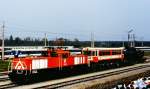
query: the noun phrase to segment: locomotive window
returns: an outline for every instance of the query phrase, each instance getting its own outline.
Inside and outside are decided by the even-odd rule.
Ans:
[[[83,54],[86,55],[91,56],[91,51],[83,51]]]
[[[58,56],[57,52],[51,52],[50,56],[51,54],[51,57],[58,57]]]
[[[11,52],[4,52],[4,55],[11,55]]]
[[[26,54],[29,55],[32,53],[30,51],[26,51]]]
[[[42,56],[48,56],[48,52],[44,51],[42,52]]]

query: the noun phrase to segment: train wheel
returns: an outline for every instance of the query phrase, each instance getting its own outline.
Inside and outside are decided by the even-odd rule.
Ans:
[[[116,66],[117,68],[120,67],[120,62],[116,62]]]
[[[31,79],[30,76],[31,75],[26,74],[28,75],[21,74],[17,74],[12,72],[8,74],[10,80],[14,83],[20,84],[24,84],[29,83]]]

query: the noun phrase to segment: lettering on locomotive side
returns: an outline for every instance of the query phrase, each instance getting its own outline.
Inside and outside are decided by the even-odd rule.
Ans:
[[[34,59],[36,60],[32,60],[32,69],[41,69],[48,68],[48,60],[46,59]]]
[[[84,64],[85,62],[85,57],[74,57],[74,64]]]

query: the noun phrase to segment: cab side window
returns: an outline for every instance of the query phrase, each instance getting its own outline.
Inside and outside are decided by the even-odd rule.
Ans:
[[[50,53],[51,57],[58,57],[58,56],[57,52],[52,52]]]
[[[91,56],[91,51],[83,51],[83,54],[86,55]]]
[[[42,51],[42,56],[47,57],[48,56],[48,52],[46,51]]]

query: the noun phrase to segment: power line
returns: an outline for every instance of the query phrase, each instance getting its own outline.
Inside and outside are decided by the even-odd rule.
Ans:
[[[20,28],[20,27],[11,27],[11,31],[12,29],[18,30],[18,31],[14,31],[14,32],[8,32],[8,30],[7,30],[6,35],[10,34],[10,35],[15,34],[17,36],[17,34],[25,34],[24,36],[27,36],[28,35],[31,36],[31,35],[29,35],[29,34],[33,34],[32,36],[34,36],[34,34],[36,34],[35,36],[39,36],[40,37],[42,36],[42,34],[47,33],[47,35],[53,35],[53,38],[55,34],[55,38],[57,34],[57,37],[63,37],[64,38],[65,37],[67,39],[66,37],[68,37],[70,39],[70,38],[76,38],[77,37],[77,35],[80,35],[80,34],[74,34],[74,33],[50,32],[50,31],[44,31],[42,30],[41,32],[40,30],[37,31],[37,30],[29,30],[28,29],[26,30],[25,28],[22,28],[22,27]],[[7,29],[10,29],[10,26],[9,27],[7,26]],[[28,33],[30,33],[28,34]],[[47,29],[48,30],[48,29]],[[27,34],[26,34],[27,33]],[[83,37],[83,36],[82,36]]]
[[[42,30],[39,29],[39,28],[32,28],[32,30],[29,30],[26,28],[24,27],[15,26],[15,27],[12,26],[12,27],[11,26],[7,26],[6,28],[10,29],[11,28],[12,29],[18,30],[18,32],[37,32],[37,33],[62,34],[62,35],[77,35],[77,34],[72,34],[72,33],[63,33],[63,32],[50,32],[50,31],[44,31],[44,30],[50,30],[50,29],[44,29],[44,30],[41,28]],[[37,31],[37,29],[39,29],[39,30]],[[31,29],[31,28],[30,28]],[[36,30],[35,29],[36,29]]]
[[[46,48],[47,44],[47,34],[45,32],[45,36],[44,40],[45,42],[44,43]]]

